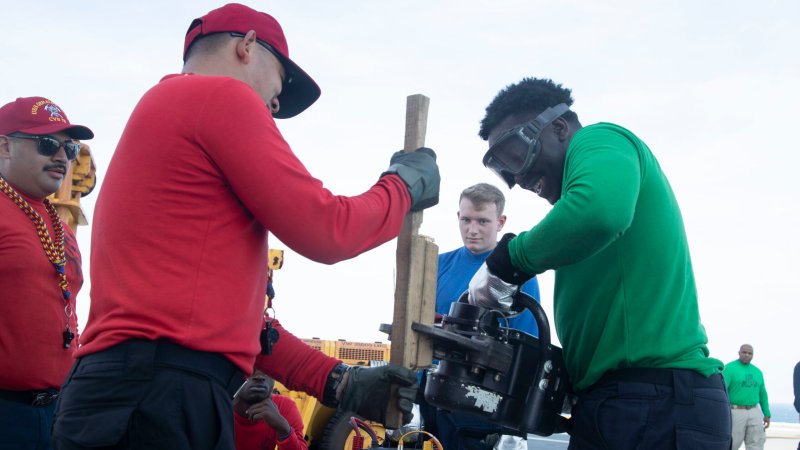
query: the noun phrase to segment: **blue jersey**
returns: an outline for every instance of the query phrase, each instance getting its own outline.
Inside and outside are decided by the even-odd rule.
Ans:
[[[445,253],[440,254],[438,258],[438,273],[436,297],[436,314],[448,314],[452,303],[458,300],[463,293],[467,291],[469,282],[491,252],[491,250],[480,254],[473,254],[465,247]],[[526,310],[516,317],[509,319],[509,327],[525,332],[534,336],[538,336],[538,328],[531,312]],[[522,286],[522,291],[540,302],[538,282],[535,277]]]
[[[502,427],[466,413],[441,410],[423,401],[420,404],[420,411],[426,428],[437,435],[445,449],[462,450],[469,448],[484,448],[489,446],[477,441],[484,436],[494,433],[503,433]],[[456,250],[438,255],[438,274],[436,298],[436,312],[440,314],[448,314],[452,303],[458,301],[462,294],[467,291],[469,282],[491,252],[491,250],[474,256],[465,246]],[[538,337],[538,329],[531,312],[526,310],[520,315],[509,320],[509,327]],[[522,291],[540,302],[538,282],[534,277],[522,286]],[[419,371],[421,379],[423,372]],[[424,380],[420,379],[422,387]]]

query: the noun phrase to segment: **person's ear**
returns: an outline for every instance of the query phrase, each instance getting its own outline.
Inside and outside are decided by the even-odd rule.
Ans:
[[[502,230],[507,219],[507,216],[505,215],[500,215],[498,218],[498,232]]]
[[[569,134],[570,126],[567,120],[562,117],[558,117],[552,122],[551,126],[553,131],[560,142],[564,142],[567,138]]]
[[[236,49],[237,56],[246,64],[249,64],[251,60],[253,52],[254,52],[257,45],[256,34],[254,30],[249,30],[242,39],[237,42]]]
[[[5,159],[11,159],[10,140],[6,135],[0,135],[0,158]]]

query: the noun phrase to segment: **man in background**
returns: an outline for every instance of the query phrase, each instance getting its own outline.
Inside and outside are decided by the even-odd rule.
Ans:
[[[235,396],[233,402],[233,406],[235,418],[235,438],[236,450],[253,450],[274,449],[277,445],[277,450],[304,450],[308,448],[304,438],[303,422],[297,406],[292,398],[273,393],[274,380],[259,370],[255,370]]]
[[[497,244],[497,237],[507,221],[504,211],[505,197],[497,187],[487,183],[479,183],[463,190],[459,198],[459,207],[457,215],[463,247],[439,255],[436,301],[437,322],[441,320],[441,316],[449,313],[450,305],[458,300],[467,290],[469,281]],[[519,436],[502,435],[502,428],[464,413],[446,411],[429,404],[422,398],[420,402],[420,410],[426,430],[437,436],[444,448],[453,450],[473,448],[492,444],[504,449],[527,449],[527,439]],[[538,337],[538,329],[531,312],[527,310],[508,320],[508,326]],[[532,278],[522,286],[522,291],[538,301],[540,296],[537,278]],[[499,439],[503,442],[488,442]]]
[[[753,358],[753,347],[748,344],[743,344],[738,353],[739,359],[726,364],[723,374],[725,379],[731,407],[732,427],[732,449],[737,450],[744,441],[746,450],[763,450],[766,439],[765,429],[769,427],[771,414],[769,408],[767,393],[762,372],[751,362]]]
[[[0,310],[0,449],[50,449],[52,423],[56,397],[72,363],[78,332],[75,311],[76,299],[83,282],[80,253],[73,231],[59,217],[54,206],[46,197],[56,192],[63,183],[72,183],[66,178],[70,164],[76,159],[80,151],[79,139],[91,139],[94,133],[88,128],[70,123],[65,112],[50,100],[42,97],[17,98],[0,109],[0,257],[0,285],[3,289]]]
[[[438,203],[439,174],[432,149],[394,153],[389,166],[364,193],[352,197],[335,195],[308,172],[281,134],[274,119],[294,117],[319,98],[320,88],[290,57],[282,28],[272,16],[232,2],[192,21],[184,39],[182,73],[167,75],[143,96],[131,114],[110,163],[95,209],[92,239],[92,304],[73,370],[63,386],[56,412],[53,434],[57,449],[104,448],[230,449],[234,448],[232,394],[252,371],[262,346],[259,340],[267,282],[268,234],[272,234],[287,246],[313,261],[331,264],[354,257],[396,237],[409,210],[420,210]],[[356,412],[368,402],[376,421],[391,399],[388,395],[371,402],[360,389],[389,391],[392,383],[415,392],[415,373],[401,367],[349,368],[307,346],[303,357],[290,351],[287,358],[278,358],[280,349],[294,347],[286,335],[271,349],[272,367],[256,366],[291,389],[305,391],[333,406],[347,407]],[[358,164],[355,155],[347,155],[342,164]],[[410,416],[410,402],[397,405]]]

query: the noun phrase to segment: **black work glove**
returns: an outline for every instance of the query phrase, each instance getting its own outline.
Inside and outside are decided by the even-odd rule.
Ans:
[[[534,276],[523,272],[513,266],[508,248],[508,243],[517,236],[513,233],[505,233],[501,239],[485,261],[488,269],[493,274],[509,284],[522,285]]]
[[[417,377],[414,371],[395,364],[389,364],[384,366],[374,367],[353,366],[348,371],[348,378],[338,406],[340,410],[352,411],[369,420],[385,423],[387,410],[392,384],[399,384],[398,395],[398,407],[402,414],[404,424],[410,422],[413,416],[412,409],[417,390]]]
[[[512,233],[506,233],[481,267],[477,271],[469,282],[468,293],[468,303],[490,309],[498,309],[505,312],[512,311],[515,297],[523,284],[533,276],[518,270],[513,266],[508,249],[508,243],[516,236]]]
[[[380,175],[397,174],[405,183],[408,187],[411,199],[411,211],[423,210],[439,203],[440,176],[435,152],[429,148],[421,147],[415,151],[407,153],[401,150],[395,153],[390,160],[390,167]]]

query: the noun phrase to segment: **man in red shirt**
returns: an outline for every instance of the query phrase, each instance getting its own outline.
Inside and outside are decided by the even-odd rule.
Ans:
[[[307,171],[279,132],[274,119],[295,116],[312,104],[321,93],[315,82],[290,59],[284,33],[275,18],[239,4],[227,4],[192,22],[185,37],[183,73],[166,76],[145,94],[132,112],[109,166],[95,209],[91,257],[92,303],[75,364],[57,405],[53,434],[57,448],[85,448],[95,446],[138,448],[233,448],[232,393],[252,370],[261,349],[259,339],[266,288],[268,233],[308,259],[329,264],[352,258],[398,236],[406,212],[425,208],[438,203],[439,175],[433,150],[393,154],[389,168],[365,193],[351,197],[334,195]],[[361,406],[369,404],[377,415],[386,407],[388,395],[377,401],[369,396],[387,391],[392,383],[414,385],[414,373],[396,366],[371,369],[349,368],[309,347],[283,330],[279,341],[256,366],[291,389],[306,391],[327,403],[367,413]],[[399,407],[411,409],[406,397]]]
[[[234,396],[233,405],[235,420],[235,438],[236,450],[270,450],[275,449],[277,444],[278,450],[307,450],[307,444],[304,439],[303,422],[297,406],[294,401],[289,397],[273,393],[274,380],[257,369]]]
[[[75,299],[82,285],[81,257],[73,232],[60,218],[47,197],[57,191],[65,180],[70,163],[78,156],[81,147],[74,139],[92,139],[93,133],[87,127],[71,124],[63,110],[49,100],[41,97],[20,98],[0,108],[0,254],[0,284],[2,291],[0,300],[0,447],[19,449],[49,448],[50,432],[56,397],[73,361],[77,323],[75,312]]]

